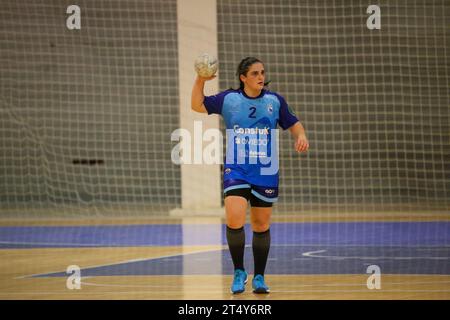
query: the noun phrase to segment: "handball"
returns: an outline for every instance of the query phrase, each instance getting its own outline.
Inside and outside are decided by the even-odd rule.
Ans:
[[[214,75],[217,71],[218,67],[218,63],[217,59],[207,53],[204,53],[199,56],[196,58],[194,66],[195,70],[200,77],[208,78]]]

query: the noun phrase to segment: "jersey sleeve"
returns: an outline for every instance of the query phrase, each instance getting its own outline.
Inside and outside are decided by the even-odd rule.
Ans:
[[[285,130],[289,128],[297,122],[299,121],[299,120],[292,109],[290,108],[283,97],[279,95],[277,95],[278,98],[280,102],[279,119],[278,121],[280,126]]]
[[[204,104],[208,114],[222,114],[223,101],[228,91],[224,91],[224,92],[219,93],[216,95],[209,96],[205,96],[204,100]]]

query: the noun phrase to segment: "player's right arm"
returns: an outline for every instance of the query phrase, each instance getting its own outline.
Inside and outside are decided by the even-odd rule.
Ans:
[[[197,112],[203,113],[207,113],[207,110],[204,104],[204,86],[206,81],[210,80],[215,78],[215,76],[205,78],[198,76],[197,77],[193,86],[191,98],[191,109]]]

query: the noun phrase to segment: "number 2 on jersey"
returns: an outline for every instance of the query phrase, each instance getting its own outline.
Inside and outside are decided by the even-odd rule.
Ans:
[[[249,110],[251,110],[251,113],[249,114],[249,118],[256,118],[255,114],[256,112],[256,107],[252,106],[254,107],[250,107]]]

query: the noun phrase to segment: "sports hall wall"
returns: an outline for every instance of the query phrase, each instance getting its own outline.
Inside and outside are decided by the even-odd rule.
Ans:
[[[255,55],[265,62],[271,89],[283,95],[305,126],[310,143],[308,155],[296,155],[289,132],[281,133],[280,164],[280,199],[274,210],[280,214],[299,214],[311,211],[330,212],[407,211],[450,211],[450,191],[449,42],[450,3],[444,0],[382,1],[247,1],[217,0],[217,39],[220,90],[238,86],[234,70],[244,56]],[[180,124],[179,110],[177,20],[177,0],[117,0],[75,1],[81,9],[81,29],[74,31],[66,27],[68,1],[41,0],[32,2],[10,1],[0,6],[0,137],[0,196],[2,216],[33,216],[45,213],[67,216],[72,214],[167,215],[170,210],[181,206],[181,167],[171,162],[171,151],[175,144],[169,137]],[[369,30],[367,7],[373,4],[381,7],[381,29]]]

